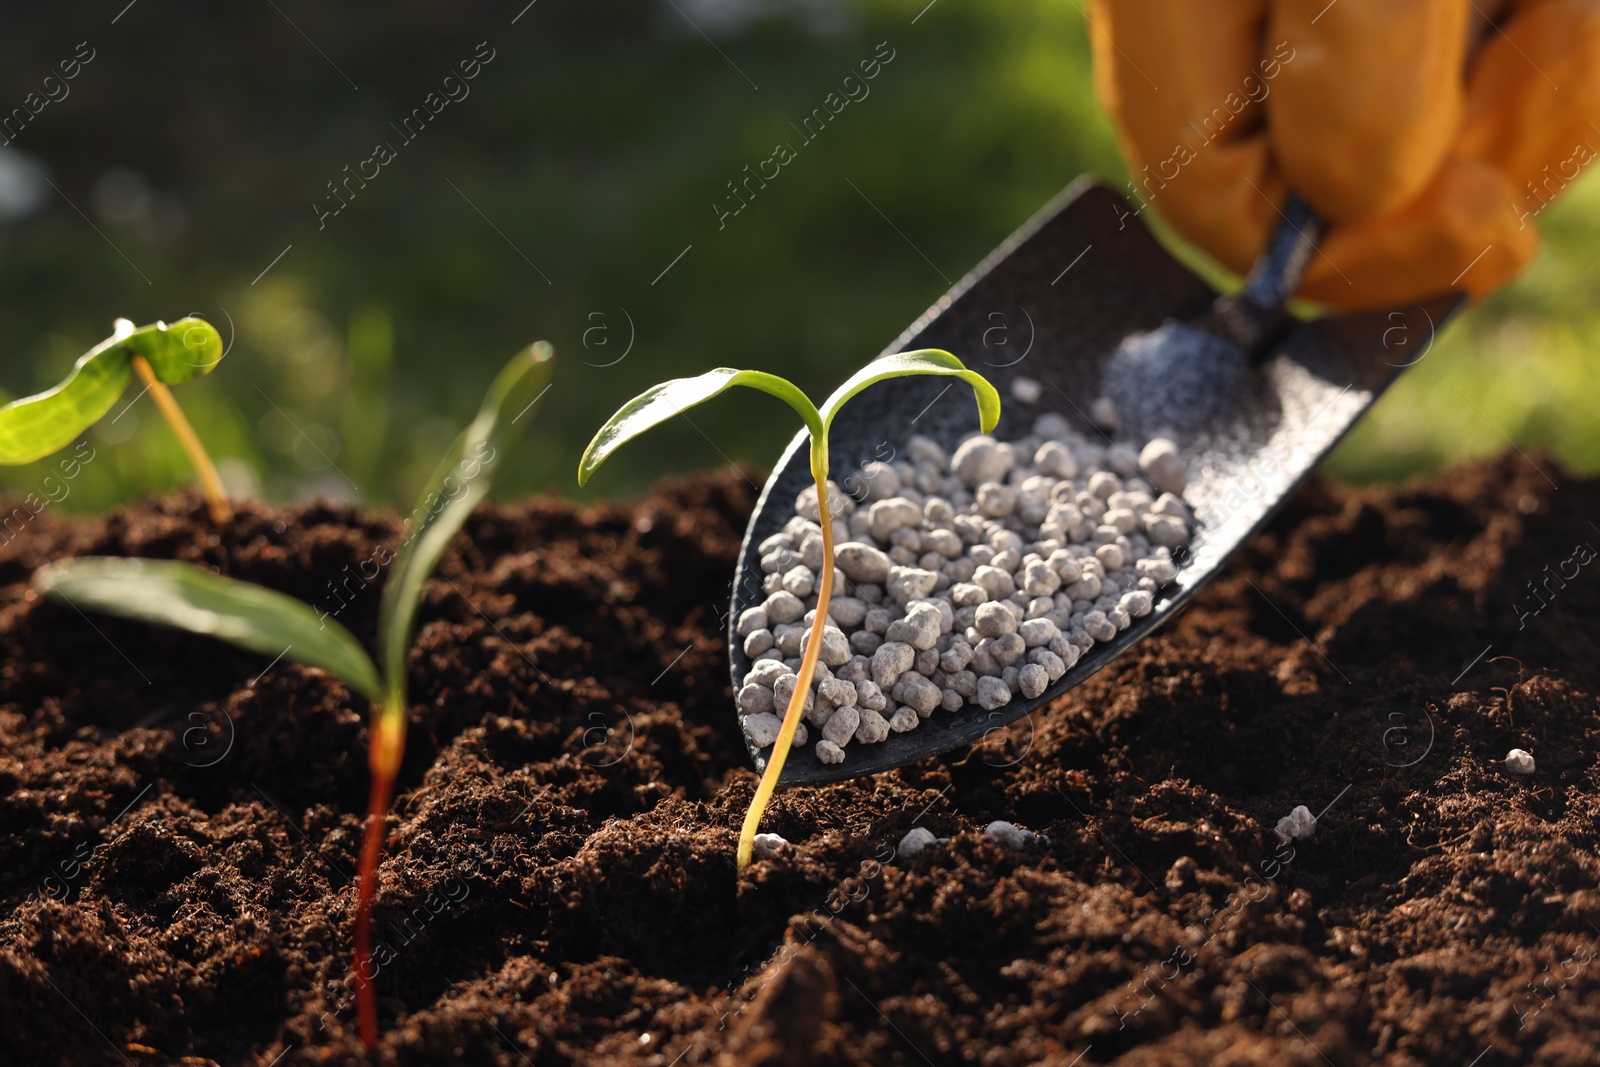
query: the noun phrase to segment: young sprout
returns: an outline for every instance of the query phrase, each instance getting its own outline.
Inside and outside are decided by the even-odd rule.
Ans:
[[[17,465],[39,460],[67,446],[108,412],[136,375],[142,381],[187,454],[200,479],[213,523],[227,524],[232,514],[215,467],[167,386],[211,372],[223,356],[223,343],[216,329],[204,320],[186,317],[170,325],[161,322],[137,328],[127,319],[116,319],[113,336],[80,357],[67,379],[48,391],[0,406],[0,464]]]
[[[371,962],[371,916],[386,817],[403,751],[407,721],[406,655],[424,584],[475,506],[486,496],[497,468],[530,420],[523,417],[544,392],[553,353],[543,341],[519,352],[495,379],[476,418],[458,437],[436,469],[412,515],[398,554],[382,547],[374,558],[382,566],[393,565],[381,595],[376,665],[348,629],[303,602],[258,585],[223,577],[185,562],[83,556],[44,567],[34,577],[40,591],[77,607],[216,637],[265,656],[286,658],[331,673],[370,701],[373,710],[369,732],[370,796],[359,873],[353,968],[361,1038],[369,1049],[377,1040],[377,1015]]]
[[[975,390],[982,432],[987,433],[998,423],[1001,402],[995,387],[948,352],[930,349],[892,355],[875,360],[854,374],[828,398],[819,411],[798,387],[783,378],[763,372],[720,368],[692,378],[675,379],[656,386],[627,403],[600,429],[581,457],[577,480],[582,486],[605,459],[622,444],[666,420],[737,385],[758,389],[784,400],[801,416],[810,437],[810,470],[816,487],[824,559],[815,614],[790,702],[742,828],[737,849],[737,868],[742,872],[750,862],[757,828],[783,769],[810,690],[821,649],[833,586],[834,540],[828,486],[828,431],[843,403],[868,386],[890,378],[913,375],[953,376],[968,382]]]

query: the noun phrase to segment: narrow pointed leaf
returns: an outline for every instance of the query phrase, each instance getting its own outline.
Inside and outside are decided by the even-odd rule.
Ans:
[[[845,402],[872,384],[891,378],[912,375],[952,376],[968,382],[975,392],[982,432],[987,433],[993,430],[1001,414],[1001,404],[998,392],[990,382],[978,373],[969,369],[953,354],[942,350],[928,349],[890,355],[874,360],[855,373],[832,394],[822,406],[821,413],[824,425],[829,425]]]
[[[173,384],[209,372],[221,358],[223,346],[215,328],[202,320],[187,317],[169,326],[162,322],[136,329],[128,337],[107,339],[80,358],[67,378],[48,391],[11,402],[0,409],[0,464],[14,465],[32,462],[61,450],[106,414],[126,389],[133,376],[132,355],[144,355],[159,379]]]
[[[520,351],[495,378],[473,422],[459,435],[437,467],[407,523],[407,534],[383,591],[378,631],[379,657],[390,692],[404,694],[406,654],[424,584],[475,506],[487,495],[496,471],[532,420],[532,407],[548,386],[554,350],[541,341]]]
[[[34,584],[42,592],[85,612],[94,611],[213,637],[271,658],[280,657],[328,672],[373,701],[381,700],[382,688],[376,668],[356,638],[333,618],[323,618],[306,603],[262,586],[225,577],[185,562],[84,556],[47,566],[35,573]]]
[[[583,485],[607,457],[624,443],[691,407],[707,401],[734,386],[745,386],[766,392],[785,401],[798,412],[814,436],[821,433],[823,424],[815,407],[800,389],[783,378],[765,372],[718,368],[695,377],[674,379],[653,387],[627,403],[602,426],[581,457],[578,475],[578,484]]]

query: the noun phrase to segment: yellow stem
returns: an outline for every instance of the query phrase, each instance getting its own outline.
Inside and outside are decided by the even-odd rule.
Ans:
[[[148,362],[142,356],[134,355],[132,361],[133,367],[186,452],[200,479],[213,523],[221,527],[232,519],[232,512],[216,470],[202,444],[167,386],[156,377]]]
[[[814,450],[813,459],[813,475],[817,486],[819,518],[822,533],[824,562],[816,612],[794,689],[777,738],[742,827],[737,850],[737,870],[742,873],[752,860],[754,838],[765,810],[775,790],[791,747],[793,738],[802,716],[820,654],[833,583],[834,544],[831,515],[828,504],[825,457],[820,464]]]

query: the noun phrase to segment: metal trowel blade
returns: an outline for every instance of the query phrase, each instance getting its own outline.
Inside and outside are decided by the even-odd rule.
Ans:
[[[792,750],[780,780],[782,786],[820,784],[906,765],[961,746],[994,744],[990,762],[1005,763],[1027,744],[1000,747],[997,733],[1054,701],[1172,618],[1317,465],[1401,371],[1427,355],[1437,331],[1462,301],[1456,294],[1386,311],[1296,321],[1255,360],[1189,324],[1210,307],[1218,294],[1162,247],[1139,219],[1136,207],[1105,186],[1080,178],[988,256],[884,351],[939,348],[953,352],[1000,388],[1005,407],[995,437],[1018,439],[1046,412],[1057,412],[1085,436],[1103,434],[1090,416],[1102,398],[1111,400],[1118,424],[1108,438],[1127,449],[1157,433],[1174,438],[1189,464],[1185,496],[1197,522],[1176,579],[1158,594],[1156,608],[1106,644],[1096,644],[1044,694],[986,711],[972,704],[955,713],[936,710],[916,728],[875,744],[849,743],[843,763],[822,764],[810,745]],[[833,481],[841,485],[862,463],[901,456],[911,434],[930,436],[950,451],[978,425],[972,396],[944,380],[912,377],[877,384],[850,401],[833,424],[830,442]],[[804,433],[792,440],[765,486],[747,530],[735,577],[730,618],[730,658],[735,689],[752,666],[733,627],[740,613],[764,600],[758,545],[793,517],[796,495],[810,484]],[[1035,403],[1018,399],[1019,378],[1042,385]],[[754,764],[764,768],[767,749],[750,748]]]

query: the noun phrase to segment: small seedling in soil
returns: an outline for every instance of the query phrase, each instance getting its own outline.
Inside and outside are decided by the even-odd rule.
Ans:
[[[211,372],[221,360],[225,348],[215,327],[199,318],[184,318],[170,325],[161,322],[137,328],[127,319],[116,319],[113,336],[80,357],[67,379],[48,391],[0,406],[0,464],[17,465],[33,462],[61,450],[103,417],[122,395],[135,376],[142,381],[187,454],[200,479],[213,523],[221,526],[233,516],[215,467],[168,387]]]
[[[475,420],[460,434],[434,472],[413,515],[421,517],[403,540],[383,589],[378,628],[378,655],[376,665],[349,630],[305,603],[262,586],[227,578],[184,562],[85,556],[44,567],[34,577],[39,589],[76,607],[217,637],[248,650],[328,671],[372,702],[373,713],[369,734],[370,798],[359,873],[353,969],[362,1042],[370,1049],[377,1040],[377,1016],[371,965],[371,915],[386,815],[403,751],[407,722],[406,655],[423,587],[448,546],[475,507],[487,494],[496,470],[529,422],[524,419],[549,378],[552,349],[542,341],[520,352],[495,379]]]
[[[872,384],[892,378],[914,375],[952,376],[967,381],[975,390],[982,432],[987,433],[999,422],[1000,398],[992,384],[948,352],[930,349],[896,354],[873,361],[849,378],[818,409],[798,387],[781,377],[758,371],[719,368],[696,377],[675,379],[654,387],[624,405],[598,432],[581,457],[577,479],[582,486],[605,459],[622,444],[670,418],[737,385],[758,389],[786,401],[801,417],[810,437],[810,464],[816,492],[817,517],[823,544],[823,562],[814,619],[803,653],[794,690],[741,831],[737,852],[737,869],[742,872],[750,862],[759,822],[779,779],[801,719],[822,648],[834,577],[834,540],[831,509],[838,504],[830,499],[828,434],[831,423],[846,401]]]

